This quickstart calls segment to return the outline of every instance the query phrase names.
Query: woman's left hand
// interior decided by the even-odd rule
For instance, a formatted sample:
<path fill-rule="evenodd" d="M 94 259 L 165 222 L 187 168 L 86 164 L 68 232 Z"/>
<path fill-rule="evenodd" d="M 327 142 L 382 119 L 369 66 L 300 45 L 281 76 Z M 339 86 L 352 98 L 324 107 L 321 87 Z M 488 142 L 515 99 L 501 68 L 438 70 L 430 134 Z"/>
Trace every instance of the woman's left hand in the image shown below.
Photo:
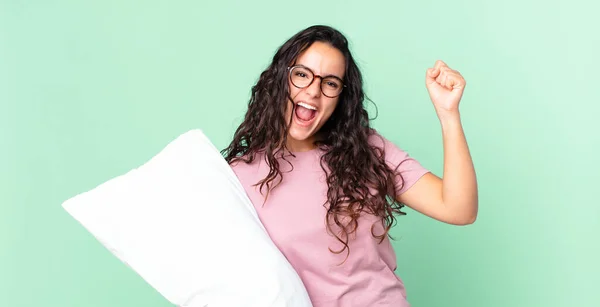
<path fill-rule="evenodd" d="M 464 79 L 458 71 L 451 69 L 442 61 L 437 61 L 434 67 L 427 70 L 426 77 L 426 86 L 440 121 L 442 130 L 443 157 L 444 164 L 443 176 L 439 177 L 431 172 L 427 173 L 410 188 L 397 198 L 398 202 L 403 203 L 415 210 L 442 222 L 458 225 L 465 225 L 473 223 L 477 219 L 478 209 L 478 192 L 476 175 L 464 132 L 461 123 L 458 108 L 466 83 Z"/>
<path fill-rule="evenodd" d="M 458 113 L 458 107 L 466 85 L 466 82 L 462 75 L 457 71 L 450 68 L 442 60 L 437 60 L 433 68 L 427 69 L 426 76 L 426 86 L 434 106 L 439 115 L 441 112 L 446 113 Z"/>

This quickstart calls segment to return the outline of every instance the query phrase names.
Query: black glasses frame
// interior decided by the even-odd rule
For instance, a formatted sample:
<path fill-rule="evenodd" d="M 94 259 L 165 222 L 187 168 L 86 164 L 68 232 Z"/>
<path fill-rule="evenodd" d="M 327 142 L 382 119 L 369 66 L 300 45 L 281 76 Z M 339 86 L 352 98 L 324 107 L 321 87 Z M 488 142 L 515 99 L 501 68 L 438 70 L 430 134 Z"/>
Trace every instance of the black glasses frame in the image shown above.
<path fill-rule="evenodd" d="M 311 69 L 303 65 L 295 65 L 293 66 L 287 67 L 288 71 L 288 77 L 293 85 L 297 88 L 305 88 L 309 87 L 313 83 L 316 78 L 320 78 L 321 79 L 320 86 L 321 93 L 325 96 L 330 98 L 334 98 L 340 96 L 343 91 L 343 89 L 347 87 L 346 84 L 344 84 L 343 80 L 336 76 L 330 75 L 332 76 L 326 76 L 324 77 L 320 75 L 315 74 Z M 311 73 L 313 77 L 311 81 L 306 86 L 302 87 L 296 85 L 292 80 L 291 72 L 296 68 L 302 68 L 307 70 Z M 323 82 L 326 78 L 334 78 L 338 80 L 339 80 L 342 85 L 342 87 L 337 95 L 333 96 L 328 96 L 323 90 Z"/>

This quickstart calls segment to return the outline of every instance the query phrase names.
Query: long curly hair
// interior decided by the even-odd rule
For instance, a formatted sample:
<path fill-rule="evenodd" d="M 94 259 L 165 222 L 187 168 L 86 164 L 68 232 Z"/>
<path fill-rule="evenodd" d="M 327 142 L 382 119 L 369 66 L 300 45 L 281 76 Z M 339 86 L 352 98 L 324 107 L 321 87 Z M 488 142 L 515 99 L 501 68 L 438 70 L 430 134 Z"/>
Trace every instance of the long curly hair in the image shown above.
<path fill-rule="evenodd" d="M 384 226 L 384 234 L 374 234 L 374 225 L 370 226 L 372 235 L 382 241 L 396 222 L 394 214 L 405 215 L 401 210 L 405 205 L 396 201 L 396 180 L 403 184 L 402 176 L 385 163 L 383 148 L 371 145 L 368 140 L 373 131 L 370 126 L 368 113 L 364 106 L 365 96 L 362 77 L 349 49 L 348 42 L 344 35 L 332 27 L 320 25 L 315 25 L 300 31 L 284 43 L 273 56 L 272 62 L 261 74 L 257 83 L 253 86 L 246 114 L 243 121 L 236 130 L 232 142 L 221 152 L 229 164 L 239 160 L 251 163 L 259 152 L 263 154 L 270 168 L 268 175 L 257 183 L 262 191 L 266 186 L 267 194 L 282 181 L 282 173 L 279 168 L 280 158 L 286 153 L 293 155 L 286 147 L 289 125 L 292 119 L 285 118 L 288 101 L 292 100 L 288 85 L 287 67 L 294 63 L 298 56 L 316 41 L 327 43 L 336 48 L 344 55 L 346 72 L 344 82 L 347 86 L 340 95 L 338 104 L 331 117 L 318 132 L 320 136 L 315 144 L 325 152 L 321 157 L 321 167 L 326 172 L 328 188 L 327 199 L 323 205 L 327 208 L 326 222 L 328 232 L 336 237 L 344 246 L 341 250 L 335 251 L 329 248 L 331 252 L 338 254 L 346 250 L 349 256 L 348 238 L 358 228 L 358 220 L 362 212 L 370 213 L 380 218 Z M 333 231 L 332 223 L 338 226 L 339 232 Z"/>

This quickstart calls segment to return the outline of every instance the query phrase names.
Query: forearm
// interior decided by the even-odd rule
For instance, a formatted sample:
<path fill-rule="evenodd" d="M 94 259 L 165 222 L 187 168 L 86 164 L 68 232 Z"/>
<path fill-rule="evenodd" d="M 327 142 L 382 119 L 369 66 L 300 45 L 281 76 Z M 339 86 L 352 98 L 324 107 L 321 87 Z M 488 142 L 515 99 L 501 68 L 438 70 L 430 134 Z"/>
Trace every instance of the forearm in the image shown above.
<path fill-rule="evenodd" d="M 478 210 L 478 191 L 475 171 L 460 118 L 460 112 L 457 111 L 445 114 L 438 114 L 442 128 L 444 157 L 443 180 L 442 192 L 444 205 L 462 220 L 468 223 L 474 222 L 476 218 Z"/>

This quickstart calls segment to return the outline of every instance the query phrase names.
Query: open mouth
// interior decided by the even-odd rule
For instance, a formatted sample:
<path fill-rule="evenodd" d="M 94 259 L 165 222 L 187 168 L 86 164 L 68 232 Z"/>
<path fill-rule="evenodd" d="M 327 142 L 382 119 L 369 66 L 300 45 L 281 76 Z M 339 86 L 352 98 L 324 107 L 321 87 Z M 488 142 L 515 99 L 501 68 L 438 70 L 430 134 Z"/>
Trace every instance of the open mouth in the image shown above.
<path fill-rule="evenodd" d="M 307 104 L 303 102 L 299 102 L 296 104 L 295 111 L 295 117 L 298 123 L 303 126 L 307 126 L 311 124 L 314 120 L 316 118 L 317 112 L 317 108 L 311 105 Z"/>

